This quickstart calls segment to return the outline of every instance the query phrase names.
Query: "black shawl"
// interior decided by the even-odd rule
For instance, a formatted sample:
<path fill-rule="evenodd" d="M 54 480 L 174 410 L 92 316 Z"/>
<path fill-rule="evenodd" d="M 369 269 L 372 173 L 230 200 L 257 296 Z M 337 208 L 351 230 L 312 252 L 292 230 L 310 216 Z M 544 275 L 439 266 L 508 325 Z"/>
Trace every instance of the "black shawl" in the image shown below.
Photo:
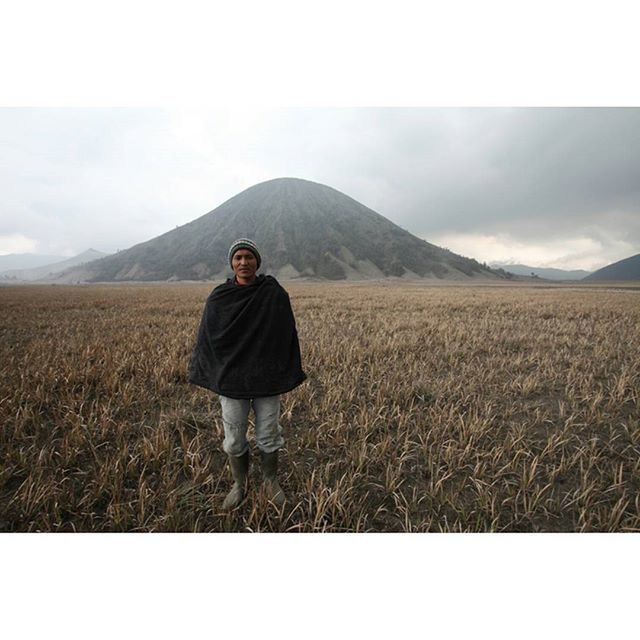
<path fill-rule="evenodd" d="M 188 381 L 228 397 L 240 399 L 279 395 L 295 388 L 307 378 L 302 369 L 297 332 L 288 294 L 273 277 L 261 275 L 250 285 L 236 285 L 231 279 L 215 288 L 207 299 L 189 369 Z"/>

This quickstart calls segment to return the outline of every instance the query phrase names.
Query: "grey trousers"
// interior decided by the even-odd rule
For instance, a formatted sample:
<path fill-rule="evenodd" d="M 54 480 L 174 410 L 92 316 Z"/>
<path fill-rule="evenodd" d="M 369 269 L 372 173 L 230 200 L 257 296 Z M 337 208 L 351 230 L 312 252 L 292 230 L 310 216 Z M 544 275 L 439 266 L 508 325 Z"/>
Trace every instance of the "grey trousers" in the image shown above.
<path fill-rule="evenodd" d="M 279 423 L 280 405 L 280 396 L 263 397 L 252 399 L 236 399 L 220 396 L 224 433 L 223 449 L 227 455 L 236 457 L 244 454 L 249 448 L 247 437 L 248 421 L 249 413 L 252 406 L 255 416 L 255 434 L 257 447 L 264 453 L 271 453 L 281 448 L 284 443 L 282 428 Z"/>

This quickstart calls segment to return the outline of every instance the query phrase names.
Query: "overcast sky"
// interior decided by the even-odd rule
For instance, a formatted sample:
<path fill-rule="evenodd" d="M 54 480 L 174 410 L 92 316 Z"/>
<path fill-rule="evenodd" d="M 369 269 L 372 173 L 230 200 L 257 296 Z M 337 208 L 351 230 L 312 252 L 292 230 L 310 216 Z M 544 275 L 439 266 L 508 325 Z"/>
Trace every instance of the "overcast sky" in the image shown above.
<path fill-rule="evenodd" d="M 261 181 L 279 177 L 303 178 L 335 187 L 425 240 L 481 261 L 513 261 L 543 267 L 595 269 L 640 252 L 640 108 L 384 108 L 217 110 L 126 108 L 0 108 L 0 254 L 28 252 L 71 256 L 90 247 L 107 252 L 128 248 L 203 215 L 237 193 Z"/>

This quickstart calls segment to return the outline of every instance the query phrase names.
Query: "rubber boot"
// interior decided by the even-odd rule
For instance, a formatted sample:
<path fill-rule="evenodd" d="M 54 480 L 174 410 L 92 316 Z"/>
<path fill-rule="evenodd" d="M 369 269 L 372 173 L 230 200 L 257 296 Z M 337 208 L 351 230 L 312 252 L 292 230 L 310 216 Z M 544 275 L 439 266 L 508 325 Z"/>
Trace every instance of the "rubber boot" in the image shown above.
<path fill-rule="evenodd" d="M 278 450 L 270 453 L 261 452 L 261 466 L 264 479 L 264 484 L 269 500 L 274 503 L 277 507 L 282 507 L 286 500 L 285 495 L 277 480 L 277 472 Z"/>
<path fill-rule="evenodd" d="M 248 474 L 249 462 L 249 450 L 239 457 L 233 456 L 229 456 L 229 463 L 234 483 L 231 489 L 227 495 L 222 505 L 224 510 L 236 508 L 243 500 L 245 493 L 245 487 Z"/>

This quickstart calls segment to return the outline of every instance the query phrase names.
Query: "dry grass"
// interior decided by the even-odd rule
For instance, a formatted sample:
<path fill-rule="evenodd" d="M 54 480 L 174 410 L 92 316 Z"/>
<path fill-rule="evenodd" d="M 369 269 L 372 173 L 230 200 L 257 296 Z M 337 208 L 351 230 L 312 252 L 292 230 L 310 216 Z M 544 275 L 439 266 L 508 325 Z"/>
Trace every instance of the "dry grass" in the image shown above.
<path fill-rule="evenodd" d="M 220 506 L 230 483 L 223 452 L 219 408 L 215 395 L 186 384 L 186 370 L 208 285 L 164 285 L 0 288 L 0 531 L 640 531 L 640 292 L 631 289 L 327 284 L 288 284 L 297 319 L 307 382 L 282 400 L 286 444 L 281 456 L 281 477 L 290 501 L 280 513 L 260 494 L 257 464 L 251 470 L 251 493 L 238 510 L 227 515 Z"/>

